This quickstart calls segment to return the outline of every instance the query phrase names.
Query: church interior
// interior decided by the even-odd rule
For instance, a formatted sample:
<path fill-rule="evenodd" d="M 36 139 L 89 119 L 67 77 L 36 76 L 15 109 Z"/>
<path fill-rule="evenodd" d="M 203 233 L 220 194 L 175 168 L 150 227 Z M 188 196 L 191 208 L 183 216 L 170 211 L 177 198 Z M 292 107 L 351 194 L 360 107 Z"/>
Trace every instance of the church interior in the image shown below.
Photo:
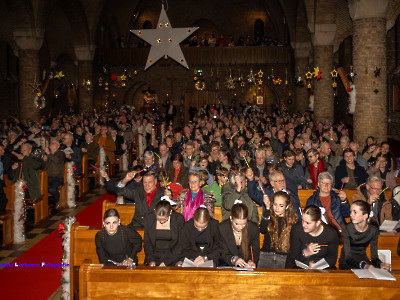
<path fill-rule="evenodd" d="M 339 124 L 348 128 L 350 139 L 363 147 L 371 135 L 380 142 L 389 141 L 394 158 L 400 157 L 400 0 L 206 0 L 200 1 L 154 0 L 0 0 L 0 107 L 1 131 L 7 140 L 9 124 L 15 121 L 28 128 L 35 122 L 46 127 L 43 121 L 58 115 L 62 119 L 94 122 L 92 117 L 117 112 L 122 108 L 134 115 L 162 114 L 172 102 L 177 113 L 171 126 L 181 129 L 193 121 L 191 110 L 198 111 L 205 107 L 212 110 L 222 107 L 238 116 L 247 107 L 255 107 L 269 115 L 284 111 L 287 115 L 310 116 L 324 124 Z M 25 244 L 11 243 L 0 248 L 0 278 L 18 278 L 19 274 L 14 267 L 12 275 L 7 275 L 10 268 L 2 265 L 11 263 L 53 232 L 65 218 L 78 214 L 104 194 L 106 187 L 97 185 L 81 195 L 76 195 L 76 205 L 49 215 L 43 220 L 30 226 L 25 238 Z M 63 297 L 74 299 L 74 290 L 65 291 L 60 268 L 53 268 L 52 275 L 58 279 L 48 293 L 38 296 L 53 299 Z M 152 29 L 155 37 L 165 28 L 176 33 L 149 42 L 145 37 Z M 121 161 L 117 172 L 107 169 L 113 179 L 121 179 L 124 175 Z M 85 179 L 74 176 L 80 190 L 84 189 Z M 61 238 L 55 236 L 53 248 L 62 249 Z M 14 299 L 26 297 L 26 291 L 18 291 Z M 102 227 L 101 218 L 90 227 Z M 38 279 L 46 281 L 49 274 L 40 274 Z M 78 222 L 85 226 L 83 212 Z M 385 287 L 396 295 L 389 282 Z M 167 18 L 160 22 L 163 11 Z M 68 286 L 74 279 L 67 277 Z M 0 223 L 6 224 L 0 213 Z M 128 164 L 133 162 L 128 154 Z M 3 230 L 3 241 L 7 233 Z M 398 271 L 395 277 L 400 279 Z"/>

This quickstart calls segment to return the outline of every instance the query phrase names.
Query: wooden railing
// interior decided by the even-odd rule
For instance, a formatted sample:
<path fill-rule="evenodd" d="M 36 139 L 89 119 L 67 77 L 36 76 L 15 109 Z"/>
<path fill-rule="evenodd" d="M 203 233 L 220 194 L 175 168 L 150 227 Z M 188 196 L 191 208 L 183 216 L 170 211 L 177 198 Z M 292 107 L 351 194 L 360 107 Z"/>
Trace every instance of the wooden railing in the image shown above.
<path fill-rule="evenodd" d="M 181 47 L 186 60 L 192 65 L 208 65 L 212 64 L 216 65 L 223 64 L 288 64 L 291 60 L 291 54 L 289 46 L 268 46 L 266 47 L 187 47 L 189 48 Z M 127 65 L 131 64 L 136 65 L 145 65 L 150 49 L 151 48 L 109 48 L 104 50 L 104 63 L 108 65 Z M 170 60 L 165 60 L 164 63 L 174 63 Z"/>
<path fill-rule="evenodd" d="M 107 298 L 130 299 L 144 298 L 149 299 L 163 298 L 176 299 L 279 299 L 400 299 L 399 283 L 400 277 L 400 272 L 392 272 L 397 281 L 386 281 L 370 279 L 360 279 L 350 271 L 343 271 L 331 270 L 322 272 L 317 270 L 277 270 L 257 269 L 253 271 L 239 271 L 228 269 L 181 268 L 173 267 L 162 268 L 158 267 L 137 267 L 131 270 L 121 267 L 94 265 L 88 261 L 80 266 L 79 287 L 79 299 L 103 299 Z"/>

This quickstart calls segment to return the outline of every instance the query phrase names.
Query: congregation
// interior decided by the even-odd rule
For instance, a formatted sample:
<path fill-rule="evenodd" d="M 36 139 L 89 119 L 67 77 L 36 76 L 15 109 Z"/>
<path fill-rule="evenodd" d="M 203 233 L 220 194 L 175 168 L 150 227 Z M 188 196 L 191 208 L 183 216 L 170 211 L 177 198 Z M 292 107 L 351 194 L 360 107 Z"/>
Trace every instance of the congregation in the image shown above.
<path fill-rule="evenodd" d="M 48 171 L 48 189 L 53 198 L 54 210 L 60 209 L 59 186 L 63 183 L 64 161 L 74 161 L 74 175 L 83 173 L 82 156 L 86 153 L 89 169 L 104 178 L 107 191 L 123 197 L 124 203 L 136 206 L 130 225 L 121 225 L 118 209 L 107 210 L 103 217 L 104 228 L 97 233 L 95 242 L 100 263 L 106 264 L 132 265 L 138 263 L 137 253 L 142 250 L 142 238 L 136 230 L 144 227 L 143 247 L 145 254 L 145 264 L 151 266 L 181 266 L 187 257 L 198 267 L 210 261 L 213 266 L 231 266 L 251 268 L 297 268 L 296 260 L 310 266 L 324 258 L 329 268 L 391 268 L 378 258 L 377 243 L 380 225 L 386 220 L 400 220 L 400 187 L 396 186 L 397 162 L 388 143 L 369 136 L 361 152 L 359 144 L 351 139 L 348 128 L 343 124 L 315 121 L 312 112 L 291 114 L 284 110 L 269 115 L 263 111 L 246 107 L 242 113 L 234 113 L 230 107 L 211 111 L 206 109 L 198 110 L 191 121 L 183 127 L 172 127 L 173 121 L 165 123 L 165 114 L 135 112 L 126 109 L 70 115 L 43 116 L 40 122 L 33 123 L 16 119 L 10 122 L 4 121 L 0 128 L 3 137 L 0 144 L 0 172 L 14 181 L 22 177 L 27 181 L 26 198 L 38 198 L 41 192 L 39 179 L 40 169 Z M 137 151 L 130 170 L 123 179 L 114 182 L 107 171 L 99 167 L 100 152 L 104 152 L 107 166 L 114 166 L 117 157 L 133 149 Z M 305 189 L 315 190 L 303 208 L 300 202 L 298 192 Z M 0 196 L 0 210 L 4 211 L 7 201 L 4 191 Z M 222 213 L 222 223 L 217 222 L 215 214 L 218 207 Z M 385 190 L 392 190 L 392 199 L 385 199 Z M 350 200 L 346 190 L 357 190 Z M 343 244 L 339 260 L 337 267 L 339 244 Z M 264 243 L 260 247 L 260 231 L 264 236 Z M 372 249 L 370 257 L 365 253 L 368 246 Z M 139 135 L 143 147 L 137 149 Z"/>

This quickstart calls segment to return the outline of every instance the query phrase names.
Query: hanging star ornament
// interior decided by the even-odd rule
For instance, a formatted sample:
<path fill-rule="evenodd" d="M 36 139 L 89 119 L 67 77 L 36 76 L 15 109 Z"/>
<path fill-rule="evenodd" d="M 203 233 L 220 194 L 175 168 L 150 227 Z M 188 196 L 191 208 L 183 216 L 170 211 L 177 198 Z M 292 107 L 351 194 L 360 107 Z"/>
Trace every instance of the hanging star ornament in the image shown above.
<path fill-rule="evenodd" d="M 179 44 L 197 30 L 200 27 L 178 28 L 172 28 L 163 5 L 159 18 L 156 29 L 129 30 L 134 34 L 145 41 L 152 45 L 150 51 L 145 67 L 145 70 L 154 65 L 157 61 L 163 57 L 165 58 L 169 57 L 188 69 L 189 68 L 183 54 Z"/>

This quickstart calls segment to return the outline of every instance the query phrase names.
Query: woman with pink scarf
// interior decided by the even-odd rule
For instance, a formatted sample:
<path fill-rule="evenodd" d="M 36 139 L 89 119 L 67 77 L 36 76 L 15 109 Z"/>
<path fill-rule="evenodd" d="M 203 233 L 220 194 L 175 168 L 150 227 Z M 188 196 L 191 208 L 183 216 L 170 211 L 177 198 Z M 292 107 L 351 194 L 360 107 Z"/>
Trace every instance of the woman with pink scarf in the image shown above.
<path fill-rule="evenodd" d="M 205 205 L 211 216 L 214 217 L 214 204 L 216 200 L 213 194 L 205 191 L 200 188 L 204 183 L 202 177 L 199 173 L 195 171 L 189 174 L 189 189 L 181 191 L 179 195 L 176 200 L 177 204 L 177 211 L 180 207 L 180 212 L 184 217 L 186 221 L 190 220 L 198 207 Z"/>

